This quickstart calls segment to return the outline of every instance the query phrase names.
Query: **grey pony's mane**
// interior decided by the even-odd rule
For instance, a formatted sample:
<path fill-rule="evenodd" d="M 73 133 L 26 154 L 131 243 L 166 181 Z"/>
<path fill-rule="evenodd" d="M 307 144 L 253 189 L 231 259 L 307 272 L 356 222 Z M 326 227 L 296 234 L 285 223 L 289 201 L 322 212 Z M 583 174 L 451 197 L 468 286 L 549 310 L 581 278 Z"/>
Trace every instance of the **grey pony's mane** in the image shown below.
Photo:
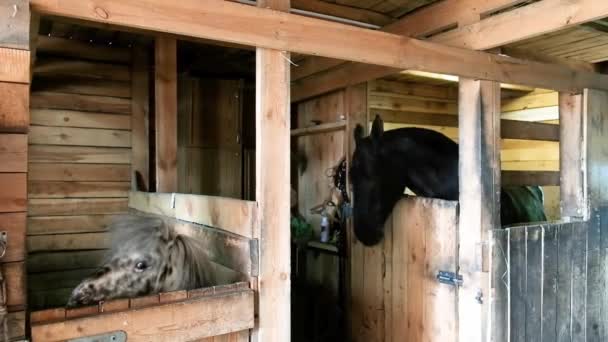
<path fill-rule="evenodd" d="M 215 285 L 212 269 L 212 265 L 201 241 L 176 232 L 172 226 L 159 217 L 132 215 L 123 215 L 116 218 L 109 226 L 112 239 L 111 249 L 106 257 L 106 261 L 114 255 L 136 250 L 141 251 L 151 250 L 165 244 L 170 250 L 168 261 L 181 278 L 182 289 L 190 289 L 207 286 Z M 180 268 L 175 269 L 176 265 Z"/>

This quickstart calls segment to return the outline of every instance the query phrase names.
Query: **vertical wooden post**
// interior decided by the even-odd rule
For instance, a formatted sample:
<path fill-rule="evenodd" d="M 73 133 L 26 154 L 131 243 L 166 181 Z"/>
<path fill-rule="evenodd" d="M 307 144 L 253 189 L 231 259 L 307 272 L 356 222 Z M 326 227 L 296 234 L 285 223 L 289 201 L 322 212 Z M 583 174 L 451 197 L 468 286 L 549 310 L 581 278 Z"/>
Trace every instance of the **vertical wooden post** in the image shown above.
<path fill-rule="evenodd" d="M 289 224 L 290 219 L 290 80 L 289 53 L 257 47 L 256 52 L 256 199 L 258 206 L 258 215 L 256 223 L 256 236 L 259 240 L 259 252 L 260 262 L 257 286 L 258 294 L 258 323 L 254 332 L 253 340 L 268 342 L 289 342 L 291 338 L 291 295 L 290 273 L 291 249 Z M 258 6 L 288 12 L 290 5 L 289 0 L 259 0 Z"/>
<path fill-rule="evenodd" d="M 346 240 L 347 252 L 346 288 L 347 308 L 347 335 L 350 341 L 355 341 L 362 338 L 359 332 L 363 326 L 363 304 L 352 299 L 355 298 L 363 298 L 363 283 L 365 254 L 364 256 L 365 247 L 361 243 L 357 241 L 354 235 L 352 218 L 347 219 L 347 242 Z M 344 94 L 347 125 L 345 135 L 345 149 L 347 165 L 347 173 L 349 172 L 353 154 L 355 149 L 354 130 L 358 124 L 364 127 L 364 131 L 368 133 L 368 87 L 367 83 L 347 87 Z M 350 187 L 350 176 L 347 175 L 347 185 L 348 193 L 352 204 L 353 194 Z"/>
<path fill-rule="evenodd" d="M 560 208 L 562 219 L 581 218 L 589 215 L 585 209 L 584 186 L 586 174 L 584 164 L 584 130 L 583 99 L 582 94 L 575 94 L 559 93 L 560 147 Z"/>
<path fill-rule="evenodd" d="M 132 50 L 132 79 L 131 83 L 132 87 L 132 117 L 131 121 L 132 139 L 132 150 L 131 173 L 132 177 L 136 177 L 136 172 L 141 175 L 142 186 L 148 191 L 150 188 L 149 179 L 150 175 L 149 168 L 149 69 L 150 65 L 146 49 L 142 46 L 134 46 Z"/>
<path fill-rule="evenodd" d="M 176 38 L 160 36 L 156 38 L 155 51 L 155 112 L 156 134 L 156 192 L 177 192 L 177 157 L 177 57 Z"/>
<path fill-rule="evenodd" d="M 459 251 L 460 274 L 463 276 L 464 284 L 459 290 L 459 342 L 480 342 L 486 340 L 489 306 L 491 295 L 489 288 L 489 243 L 492 229 L 500 227 L 500 88 L 498 83 L 461 78 L 459 93 L 459 186 L 460 190 Z"/>
<path fill-rule="evenodd" d="M 4 337 L 6 333 L 10 340 L 25 338 L 25 309 L 26 305 L 25 260 L 25 242 L 27 207 L 27 167 L 28 163 L 27 152 L 28 147 L 29 109 L 31 71 L 30 13 L 28 0 L 0 1 L 0 162 L 0 188 L 2 192 L 0 199 L 0 230 L 7 233 L 7 251 L 0 260 L 8 291 L 5 299 L 8 304 L 8 329 L 7 333 L 0 325 L 0 336 Z"/>

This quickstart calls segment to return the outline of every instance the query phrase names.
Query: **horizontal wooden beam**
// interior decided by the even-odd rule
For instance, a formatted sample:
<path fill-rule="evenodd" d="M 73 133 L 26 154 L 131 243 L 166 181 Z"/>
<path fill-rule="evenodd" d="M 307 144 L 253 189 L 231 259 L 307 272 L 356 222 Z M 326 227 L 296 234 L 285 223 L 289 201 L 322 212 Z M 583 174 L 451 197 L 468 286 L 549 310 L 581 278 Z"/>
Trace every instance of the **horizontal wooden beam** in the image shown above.
<path fill-rule="evenodd" d="M 346 128 L 346 121 L 341 122 L 325 123 L 314 126 L 299 128 L 291 130 L 291 136 L 294 137 L 302 136 L 311 135 L 329 132 L 343 130 Z"/>
<path fill-rule="evenodd" d="M 560 185 L 560 171 L 501 171 L 501 177 L 502 185 L 513 185 L 558 186 Z"/>
<path fill-rule="evenodd" d="M 92 0 L 32 0 L 32 9 L 44 14 L 72 17 L 123 26 L 249 45 L 278 50 L 329 57 L 394 68 L 420 70 L 509 83 L 523 84 L 564 91 L 571 91 L 586 88 L 608 89 L 608 77 L 587 72 L 573 70 L 560 66 L 520 60 L 502 56 L 444 46 L 388 33 L 359 28 L 337 23 L 219 0 L 210 0 L 203 2 L 189 0 L 176 3 L 168 3 L 158 0 L 128 1 L 110 0 L 106 1 Z M 350 73 L 344 85 L 362 83 L 353 81 Z M 191 21 L 183 18 L 198 18 Z"/>
<path fill-rule="evenodd" d="M 69 309 L 60 308 L 34 312 L 31 315 L 33 341 L 61 341 L 119 331 L 124 331 L 129 341 L 148 341 L 152 340 L 165 341 L 197 340 L 205 338 L 253 328 L 254 324 L 254 291 L 236 284 L 188 291 L 179 291 L 129 299 L 121 299 L 102 303 L 98 306 Z"/>
<path fill-rule="evenodd" d="M 571 26 L 569 19 L 572 15 L 578 23 L 589 21 L 608 16 L 608 2 L 600 5 L 593 0 L 578 0 L 566 2 L 558 0 L 545 0 L 516 9 L 498 14 L 454 30 L 432 36 L 428 40 L 447 45 L 461 47 L 465 46 L 480 50 L 485 50 L 521 39 L 533 37 Z M 352 62 L 338 67 L 334 62 L 332 69 L 310 76 L 295 83 L 292 87 L 292 101 L 296 102 L 301 100 L 355 84 L 390 75 L 401 71 L 394 68 L 374 66 L 363 66 Z M 391 32 L 419 37 L 448 28 L 453 27 L 458 13 L 465 19 L 472 7 L 487 3 L 491 5 L 487 9 L 491 9 L 494 1 L 489 2 L 446 0 L 408 16 L 391 26 Z M 502 82 L 529 85 L 558 90 L 555 85 L 542 86 L 534 83 L 502 80 L 495 79 Z M 569 65 L 563 68 L 580 70 L 580 68 Z M 330 64 L 318 62 L 315 64 L 323 66 Z M 308 70 L 306 75 L 311 75 L 312 70 Z M 503 5 L 508 5 L 509 1 L 505 1 Z M 418 71 L 422 68 L 410 68 Z M 436 12 L 436 19 L 431 19 Z M 559 12 L 558 16 L 550 15 Z M 490 38 L 484 38 L 486 33 Z"/>
<path fill-rule="evenodd" d="M 229 198 L 199 195 L 172 193 L 149 193 L 133 191 L 129 193 L 129 207 L 143 212 L 165 216 L 185 221 L 204 225 L 220 229 L 249 238 L 253 237 L 253 227 L 257 208 L 255 202 Z"/>

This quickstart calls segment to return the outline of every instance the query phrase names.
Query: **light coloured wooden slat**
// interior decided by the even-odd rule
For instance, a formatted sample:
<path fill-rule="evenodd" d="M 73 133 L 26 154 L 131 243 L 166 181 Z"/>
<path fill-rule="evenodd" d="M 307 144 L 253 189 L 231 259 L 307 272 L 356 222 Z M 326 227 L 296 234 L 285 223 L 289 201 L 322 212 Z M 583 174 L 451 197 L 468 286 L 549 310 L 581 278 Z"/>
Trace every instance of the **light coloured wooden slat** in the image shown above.
<path fill-rule="evenodd" d="M 0 265 L 5 280 L 7 301 L 6 302 L 9 311 L 18 311 L 22 310 L 26 302 L 26 283 L 25 285 L 26 275 L 25 262 L 23 261 L 4 263 Z"/>
<path fill-rule="evenodd" d="M 131 161 L 131 149 L 127 148 L 82 147 L 78 146 L 62 146 L 40 145 L 33 145 L 29 147 L 29 159 L 30 163 L 85 163 L 108 164 L 129 164 Z"/>
<path fill-rule="evenodd" d="M 27 0 L 15 0 L 15 1 L 0 3 L 0 47 L 6 47 L 25 50 L 29 50 L 30 42 L 29 30 L 30 26 L 30 13 Z"/>
<path fill-rule="evenodd" d="M 26 133 L 29 125 L 29 85 L 27 84 L 0 82 L 0 94 L 3 94 L 0 98 L 0 133 Z"/>
<path fill-rule="evenodd" d="M 456 114 L 458 110 L 456 103 L 441 102 L 435 101 L 424 100 L 407 96 L 396 97 L 373 94 L 369 98 L 369 106 L 373 109 L 381 109 L 407 111 L 431 113 L 452 114 Z"/>
<path fill-rule="evenodd" d="M 128 99 L 112 97 L 88 95 L 72 94 L 49 92 L 33 92 L 31 96 L 31 107 L 37 109 L 59 109 L 80 111 L 109 113 L 122 114 L 131 114 L 131 101 Z"/>
<path fill-rule="evenodd" d="M 0 189 L 3 189 L 0 193 L 0 213 L 5 212 L 19 212 L 26 211 L 27 207 L 26 178 L 26 173 L 0 173 Z"/>
<path fill-rule="evenodd" d="M 25 244 L 26 220 L 26 212 L 20 213 L 8 213 L 0 214 L 0 230 L 7 232 L 7 245 L 5 255 L 1 258 L 2 262 L 12 262 L 25 260 L 26 251 Z"/>
<path fill-rule="evenodd" d="M 131 135 L 129 131 L 120 130 L 98 129 L 63 127 L 30 126 L 29 144 L 51 145 L 70 146 L 88 146 L 111 147 L 131 147 Z"/>
<path fill-rule="evenodd" d="M 172 192 L 177 191 L 177 59 L 177 54 L 176 39 L 162 36 L 156 37 L 155 54 L 155 104 L 156 136 L 156 191 L 161 192 Z"/>
<path fill-rule="evenodd" d="M 107 225 L 111 223 L 115 216 L 116 215 L 69 215 L 67 216 L 47 216 L 29 217 L 27 220 L 27 235 L 61 234 L 74 233 L 96 232 L 107 231 Z"/>
<path fill-rule="evenodd" d="M 28 216 L 80 215 L 99 214 L 108 214 L 123 213 L 128 210 L 128 200 L 125 198 L 100 198 L 72 199 L 30 199 L 28 202 Z"/>
<path fill-rule="evenodd" d="M 469 115 L 459 115 L 459 177 L 467 182 L 460 182 L 459 191 L 459 247 L 458 252 L 459 272 L 467 281 L 459 288 L 458 303 L 458 327 L 459 341 L 484 342 L 488 336 L 487 314 L 491 309 L 488 302 L 484 300 L 482 305 L 475 299 L 481 291 L 483 298 L 491 298 L 487 274 L 489 270 L 488 249 L 483 247 L 490 237 L 488 232 L 500 227 L 500 139 L 500 88 L 497 83 L 467 79 L 461 79 L 459 91 L 459 112 Z"/>
<path fill-rule="evenodd" d="M 132 192 L 129 193 L 129 207 L 144 212 L 171 217 L 181 220 L 200 224 L 217 228 L 246 237 L 251 238 L 253 233 L 253 227 L 256 215 L 256 207 L 255 202 L 246 201 L 228 198 L 199 195 L 179 194 Z"/>
<path fill-rule="evenodd" d="M 291 136 L 294 137 L 310 135 L 331 132 L 335 131 L 344 130 L 346 126 L 346 121 L 340 122 L 320 124 L 315 126 L 305 127 L 291 130 Z"/>
<path fill-rule="evenodd" d="M 39 35 L 37 43 L 37 51 L 46 54 L 59 56 L 72 57 L 82 59 L 106 62 L 114 62 L 128 64 L 131 60 L 130 50 L 114 46 L 109 47 L 96 44 L 91 44 L 73 39 L 68 39 L 57 37 L 50 37 L 46 35 Z"/>
<path fill-rule="evenodd" d="M 129 98 L 131 97 L 131 90 L 129 82 L 94 79 L 88 79 L 80 77 L 61 76 L 49 75 L 40 75 L 36 74 L 36 78 L 32 85 L 32 91 L 37 92 L 52 92 L 76 94 Z"/>
<path fill-rule="evenodd" d="M 149 95 L 150 91 L 149 82 L 149 60 L 144 47 L 136 46 L 133 50 L 132 77 L 131 88 L 132 86 L 132 126 L 132 173 L 139 172 L 142 178 L 143 184 L 146 190 L 150 189 L 149 154 Z"/>
<path fill-rule="evenodd" d="M 559 93 L 559 100 L 560 140 L 560 164 L 561 176 L 560 199 L 560 207 L 562 217 L 581 217 L 584 215 L 585 197 L 585 170 L 584 161 L 585 157 L 583 148 L 586 141 L 584 134 L 584 125 L 583 98 L 582 94 L 575 94 Z"/>
<path fill-rule="evenodd" d="M 565 67 L 517 60 L 502 56 L 464 50 L 411 39 L 399 35 L 357 28 L 351 26 L 259 8 L 218 0 L 205 1 L 205 6 L 192 0 L 169 5 L 155 0 L 133 3 L 113 1 L 100 4 L 93 1 L 84 3 L 74 0 L 67 0 L 60 3 L 50 0 L 34 0 L 31 7 L 42 13 L 73 17 L 145 29 L 158 30 L 168 33 L 179 34 L 305 54 L 312 54 L 402 69 L 414 69 L 517 84 L 523 84 L 561 90 L 571 90 L 585 87 L 608 88 L 608 77 L 569 69 Z M 175 20 L 183 15 L 215 19 L 190 22 Z M 354 84 L 374 78 L 366 74 L 365 80 L 358 74 L 356 82 L 349 76 L 342 85 Z M 93 2 L 102 13 L 121 13 L 121 15 L 99 15 L 89 9 Z M 594 13 L 592 17 L 596 18 L 601 13 Z"/>
<path fill-rule="evenodd" d="M 0 172 L 27 172 L 27 152 L 28 148 L 27 141 L 27 135 L 23 134 L 0 134 Z"/>
<path fill-rule="evenodd" d="M 127 130 L 131 128 L 131 120 L 130 116 L 109 114 L 74 111 L 66 110 L 40 109 L 32 109 L 30 112 L 30 120 L 32 125 L 66 127 L 90 128 L 107 129 L 114 129 Z"/>
<path fill-rule="evenodd" d="M 502 112 L 506 112 L 513 111 L 547 107 L 556 106 L 558 105 L 558 92 L 548 92 L 550 93 L 531 94 L 516 98 L 512 99 L 507 99 L 503 100 L 501 107 Z"/>
<path fill-rule="evenodd" d="M 129 165 L 103 164 L 80 164 L 60 163 L 46 164 L 34 163 L 29 165 L 28 178 L 31 181 L 119 181 L 128 182 L 131 178 Z"/>
<path fill-rule="evenodd" d="M 63 251 L 78 250 L 84 250 L 107 249 L 111 248 L 110 233 L 104 232 L 99 232 L 95 233 L 76 233 L 53 235 L 43 235 L 27 236 L 27 247 L 29 253 L 38 252 Z"/>
<path fill-rule="evenodd" d="M 0 65 L 0 81 L 5 82 L 11 82 L 28 84 L 30 81 L 30 67 L 29 69 L 30 52 L 26 50 L 18 50 L 14 49 L 0 48 L 0 59 L 2 62 Z"/>
<path fill-rule="evenodd" d="M 229 293 L 197 298 L 182 302 L 163 304 L 137 309 L 132 309 L 114 314 L 96 315 L 54 322 L 37 323 L 32 325 L 32 340 L 59 341 L 74 338 L 99 334 L 109 331 L 118 326 L 127 334 L 129 341 L 164 341 L 170 341 L 192 340 L 234 332 L 252 328 L 254 324 L 253 308 L 254 302 L 253 290 L 243 290 Z"/>
<path fill-rule="evenodd" d="M 30 199 L 41 198 L 87 198 L 122 197 L 127 197 L 130 186 L 130 182 L 83 182 L 61 181 L 28 181 L 28 196 Z"/>

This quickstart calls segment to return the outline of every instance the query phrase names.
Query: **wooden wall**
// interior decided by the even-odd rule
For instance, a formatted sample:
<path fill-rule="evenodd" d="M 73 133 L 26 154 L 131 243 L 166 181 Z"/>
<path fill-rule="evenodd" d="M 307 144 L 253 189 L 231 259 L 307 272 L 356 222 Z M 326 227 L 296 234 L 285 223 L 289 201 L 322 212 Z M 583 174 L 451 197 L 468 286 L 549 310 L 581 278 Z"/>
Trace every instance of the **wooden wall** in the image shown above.
<path fill-rule="evenodd" d="M 416 126 L 436 130 L 456 141 L 458 140 L 457 113 L 457 88 L 452 85 L 430 85 L 380 80 L 369 82 L 369 95 L 370 121 L 378 114 L 385 120 L 385 130 L 411 126 Z M 559 171 L 559 142 L 506 139 L 502 139 L 501 162 L 503 170 L 524 171 Z M 502 89 L 502 118 L 505 119 L 551 123 L 558 123 L 558 96 L 556 92 L 541 90 L 529 92 Z M 550 220 L 559 219 L 559 186 L 544 186 L 546 212 Z"/>
<path fill-rule="evenodd" d="M 85 44 L 57 38 L 45 38 L 45 43 L 38 51 L 32 87 L 30 114 L 28 200 L 29 207 L 27 232 L 29 307 L 33 309 L 63 305 L 73 287 L 98 265 L 105 249 L 109 248 L 109 237 L 104 228 L 114 214 L 126 211 L 131 178 L 131 50 Z M 94 52 L 94 59 L 74 58 L 69 52 L 81 48 Z M 54 44 L 62 44 L 62 49 L 44 49 Z"/>

